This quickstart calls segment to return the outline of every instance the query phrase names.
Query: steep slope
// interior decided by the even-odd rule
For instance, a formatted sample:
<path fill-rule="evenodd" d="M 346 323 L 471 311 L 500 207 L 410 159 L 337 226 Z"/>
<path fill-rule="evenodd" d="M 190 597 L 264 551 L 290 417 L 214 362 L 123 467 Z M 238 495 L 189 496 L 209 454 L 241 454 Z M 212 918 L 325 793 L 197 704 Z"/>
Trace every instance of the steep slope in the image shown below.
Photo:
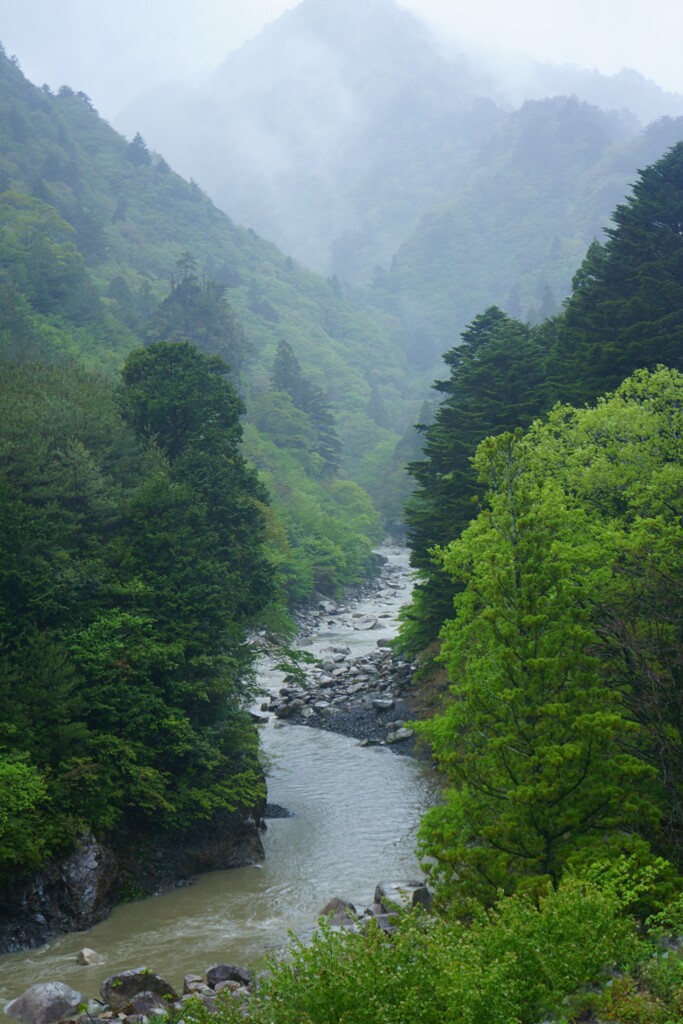
<path fill-rule="evenodd" d="M 0 59 L 0 189 L 13 188 L 51 203 L 74 229 L 74 240 L 85 257 L 88 269 L 110 308 L 134 323 L 143 321 L 151 306 L 166 295 L 177 262 L 185 251 L 191 253 L 203 274 L 227 286 L 229 301 L 246 336 L 248 364 L 244 387 L 257 393 L 266 386 L 277 345 L 282 338 L 292 345 L 306 372 L 312 374 L 329 392 L 330 403 L 356 437 L 348 452 L 355 458 L 363 446 L 372 444 L 378 427 L 365 414 L 374 387 L 379 387 L 395 429 L 403 429 L 414 411 L 418 389 L 391 337 L 394 326 L 389 318 L 365 314 L 345 302 L 338 287 L 296 265 L 293 260 L 249 230 L 239 227 L 210 202 L 195 182 L 182 180 L 163 158 L 151 153 L 140 136 L 130 144 L 99 118 L 86 96 L 64 88 L 55 96 L 29 85 L 16 65 L 3 55 Z M 391 376 L 382 370 L 391 365 Z"/>

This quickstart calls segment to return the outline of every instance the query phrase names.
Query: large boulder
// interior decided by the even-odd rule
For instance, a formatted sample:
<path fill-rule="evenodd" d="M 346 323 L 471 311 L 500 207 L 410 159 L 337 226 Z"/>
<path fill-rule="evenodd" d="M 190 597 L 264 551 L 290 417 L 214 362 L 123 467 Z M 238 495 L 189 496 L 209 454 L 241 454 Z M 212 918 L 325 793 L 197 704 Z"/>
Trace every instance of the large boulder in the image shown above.
<path fill-rule="evenodd" d="M 357 921 L 357 914 L 355 906 L 349 902 L 337 897 L 333 897 L 325 906 L 322 910 L 320 916 L 328 919 L 330 924 L 334 928 L 355 928 Z"/>
<path fill-rule="evenodd" d="M 95 951 L 87 947 L 83 947 L 78 953 L 76 957 L 76 961 L 79 965 L 84 966 L 101 965 L 105 962 L 103 956 Z"/>
<path fill-rule="evenodd" d="M 153 1016 L 168 1016 L 171 999 L 165 999 L 156 993 L 146 991 L 138 993 L 132 997 L 127 1006 L 127 1016 L 136 1015 L 146 1018 Z"/>
<path fill-rule="evenodd" d="M 379 623 L 377 618 L 373 616 L 363 616 L 354 620 L 353 625 L 354 630 L 361 631 L 373 630 L 379 627 Z"/>
<path fill-rule="evenodd" d="M 218 964 L 208 969 L 206 975 L 207 984 L 213 989 L 221 983 L 228 981 L 237 982 L 242 986 L 250 986 L 252 977 L 251 972 L 247 969 L 232 965 Z"/>
<path fill-rule="evenodd" d="M 100 988 L 101 999 L 116 1013 L 126 1010 L 135 996 L 141 993 L 149 993 L 157 995 L 168 1003 L 177 1001 L 178 995 L 171 985 L 147 967 L 139 967 L 111 976 L 103 981 Z"/>
<path fill-rule="evenodd" d="M 84 929 L 106 916 L 112 907 L 118 882 L 118 866 L 113 852 L 89 835 L 84 837 L 80 846 L 63 862 L 62 875 L 67 898 L 64 902 L 70 908 L 76 929 Z"/>
<path fill-rule="evenodd" d="M 49 982 L 34 985 L 5 1007 L 5 1014 L 25 1024 L 50 1024 L 75 1014 L 88 1001 L 86 996 L 61 982 Z"/>
<path fill-rule="evenodd" d="M 412 738 L 414 736 L 414 732 L 409 728 L 401 727 L 392 732 L 389 732 L 386 738 L 386 742 L 389 744 L 394 744 L 405 741 Z"/>

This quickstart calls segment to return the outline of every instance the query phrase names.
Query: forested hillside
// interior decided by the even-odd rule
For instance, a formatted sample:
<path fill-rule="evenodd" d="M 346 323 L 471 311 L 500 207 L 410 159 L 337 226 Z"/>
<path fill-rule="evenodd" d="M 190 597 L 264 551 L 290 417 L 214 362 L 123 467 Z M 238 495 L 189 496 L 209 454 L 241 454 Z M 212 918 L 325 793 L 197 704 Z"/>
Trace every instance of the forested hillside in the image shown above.
<path fill-rule="evenodd" d="M 574 278 L 572 293 L 562 313 L 532 328 L 493 307 L 476 317 L 444 357 L 451 375 L 434 386 L 445 395 L 424 435 L 424 457 L 409 467 L 417 487 L 406 510 L 413 563 L 420 575 L 415 606 L 407 615 L 403 635 L 409 650 L 422 650 L 435 640 L 452 606 L 454 584 L 435 563 L 431 552 L 459 535 L 474 517 L 482 488 L 471 461 L 478 444 L 490 435 L 525 427 L 559 401 L 592 402 L 605 391 L 615 389 L 634 370 L 664 365 L 683 372 L 683 348 L 680 323 L 683 309 L 679 265 L 682 255 L 679 227 L 681 198 L 683 194 L 683 143 L 678 143 L 662 158 L 642 172 L 626 202 L 617 207 L 604 245 L 594 241 Z"/>
<path fill-rule="evenodd" d="M 143 342 L 186 338 L 205 352 L 224 356 L 253 416 L 246 433 L 245 450 L 270 481 L 279 516 L 269 536 L 290 600 L 302 600 L 315 589 L 332 590 L 361 577 L 380 527 L 370 500 L 349 478 L 357 477 L 364 460 L 390 451 L 418 406 L 419 389 L 391 340 L 392 321 L 352 309 L 333 285 L 296 266 L 291 259 L 222 215 L 193 183 L 184 181 L 138 137 L 129 144 L 100 119 L 85 96 L 64 87 L 56 97 L 27 83 L 14 61 L 0 57 L 1 213 L 0 219 L 3 310 L 6 353 L 24 358 L 29 338 L 34 354 L 44 359 L 70 355 L 93 370 L 116 373 L 128 352 Z M 278 419 L 258 412 L 271 403 L 273 366 L 280 341 L 289 345 L 334 421 L 340 441 L 334 475 L 308 455 L 306 435 L 317 430 L 310 411 L 284 407 Z M 392 374 L 380 368 L 392 364 Z"/>
<path fill-rule="evenodd" d="M 425 215 L 417 228 L 396 253 L 387 271 L 376 275 L 371 291 L 375 304 L 401 318 L 410 359 L 430 368 L 438 354 L 447 350 L 467 323 L 486 307 L 494 303 L 515 318 L 537 324 L 559 311 L 570 290 L 572 277 L 592 240 L 603 238 L 611 213 L 638 173 L 683 137 L 683 119 L 661 119 L 633 136 L 620 115 L 605 113 L 571 98 L 561 97 L 527 103 L 491 136 L 446 203 Z"/>

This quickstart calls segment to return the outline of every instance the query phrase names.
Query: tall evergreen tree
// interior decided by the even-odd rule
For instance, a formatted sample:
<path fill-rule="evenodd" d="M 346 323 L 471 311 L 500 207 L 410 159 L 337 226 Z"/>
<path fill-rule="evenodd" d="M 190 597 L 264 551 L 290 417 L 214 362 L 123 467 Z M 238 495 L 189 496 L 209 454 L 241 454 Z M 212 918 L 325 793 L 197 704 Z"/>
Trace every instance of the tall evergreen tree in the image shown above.
<path fill-rule="evenodd" d="M 282 339 L 278 345 L 271 378 L 274 390 L 286 392 L 290 397 L 294 406 L 307 415 L 316 435 L 313 451 L 323 460 L 324 475 L 332 476 L 337 472 L 341 463 L 341 445 L 336 428 L 336 422 L 323 393 L 322 389 L 305 375 L 290 345 Z"/>
<path fill-rule="evenodd" d="M 457 537 L 476 514 L 479 487 L 471 461 L 478 443 L 487 436 L 528 424 L 545 407 L 544 354 L 538 332 L 506 315 L 495 306 L 478 315 L 462 334 L 462 343 L 448 351 L 443 358 L 450 369 L 450 378 L 433 386 L 446 397 L 436 411 L 432 424 L 424 429 L 424 459 L 408 467 L 418 486 L 406 509 L 411 562 L 419 574 L 413 605 L 406 614 L 401 637 L 410 651 L 424 650 L 438 635 L 441 624 L 452 612 L 454 585 L 432 558 L 432 550 Z"/>
<path fill-rule="evenodd" d="M 576 403 L 590 401 L 605 391 L 614 390 L 633 370 L 661 365 L 683 369 L 683 143 L 678 143 L 661 159 L 641 172 L 627 201 L 616 208 L 605 244 L 593 243 L 575 279 L 549 367 L 555 396 Z"/>
<path fill-rule="evenodd" d="M 149 342 L 162 341 L 189 341 L 204 353 L 219 355 L 237 375 L 241 371 L 247 345 L 243 333 L 236 321 L 226 298 L 227 286 L 211 280 L 202 282 L 199 277 L 197 263 L 193 256 L 186 251 L 176 263 L 176 273 L 171 282 L 171 292 L 150 317 L 145 330 L 145 336 Z"/>

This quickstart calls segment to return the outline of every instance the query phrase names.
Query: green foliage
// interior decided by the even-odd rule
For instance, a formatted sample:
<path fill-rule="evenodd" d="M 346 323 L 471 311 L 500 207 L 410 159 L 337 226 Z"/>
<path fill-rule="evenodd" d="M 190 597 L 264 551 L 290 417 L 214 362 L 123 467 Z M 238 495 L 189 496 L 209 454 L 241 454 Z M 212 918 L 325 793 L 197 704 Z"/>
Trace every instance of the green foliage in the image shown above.
<path fill-rule="evenodd" d="M 291 347 L 286 341 L 280 341 L 273 366 L 272 381 L 274 392 L 284 392 L 289 396 L 294 407 L 306 416 L 312 435 L 311 449 L 321 460 L 321 472 L 328 476 L 335 475 L 339 468 L 341 460 L 341 445 L 337 434 L 335 420 L 321 389 L 304 375 Z M 277 443 L 278 431 L 272 432 Z"/>
<path fill-rule="evenodd" d="M 142 833 L 187 828 L 200 819 L 216 818 L 261 800 L 264 789 L 255 733 L 243 708 L 251 696 L 251 655 L 246 638 L 272 594 L 271 569 L 263 554 L 263 490 L 239 453 L 241 403 L 226 378 L 226 365 L 186 344 L 158 344 L 132 356 L 118 395 L 110 384 L 74 367 L 2 364 L 0 411 L 0 670 L 3 837 L 0 847 L 0 877 L 31 866 L 64 848 L 84 829 Z M 21 801 L 13 792 L 14 783 L 23 785 Z"/>
<path fill-rule="evenodd" d="M 537 422 L 526 435 L 503 435 L 480 444 L 474 463 L 488 489 L 488 509 L 441 554 L 445 567 L 464 587 L 455 600 L 456 617 L 444 627 L 442 655 L 453 687 L 441 713 L 421 727 L 453 787 L 445 805 L 428 813 L 422 829 L 423 852 L 436 858 L 433 873 L 443 881 L 445 898 L 458 900 L 470 893 L 490 902 L 497 890 L 532 885 L 547 875 L 556 883 L 568 859 L 595 857 L 601 848 L 628 850 L 639 833 L 681 864 L 678 842 L 680 797 L 675 779 L 680 747 L 678 685 L 681 617 L 680 570 L 681 528 L 676 495 L 680 495 L 682 377 L 662 368 L 652 375 L 642 371 L 593 409 L 556 408 L 545 423 Z"/>
<path fill-rule="evenodd" d="M 297 445 L 281 447 L 246 425 L 244 452 L 257 468 L 261 479 L 267 487 L 277 518 L 268 517 L 268 553 L 277 568 L 280 583 L 291 606 L 306 600 L 314 591 L 338 595 L 344 587 L 361 581 L 373 564 L 372 549 L 383 537 L 379 517 L 368 495 L 353 481 L 321 478 L 308 472 L 309 454 Z"/>
<path fill-rule="evenodd" d="M 411 913 L 400 918 L 396 933 L 388 937 L 373 924 L 360 934 L 333 931 L 323 922 L 309 945 L 294 940 L 290 960 L 274 964 L 249 1004 L 249 1017 L 258 1024 L 412 1024 L 415 1020 L 427 1024 L 532 1024 L 554 1013 L 562 1020 L 569 1003 L 591 986 L 606 982 L 607 973 L 642 958 L 646 947 L 636 939 L 632 922 L 624 913 L 624 902 L 608 888 L 590 881 L 568 878 L 557 891 L 545 891 L 536 904 L 525 897 L 504 898 L 489 912 L 474 908 L 468 922 L 444 917 L 424 918 Z M 217 1012 L 219 1021 L 233 1020 L 234 1001 Z"/>
<path fill-rule="evenodd" d="M 38 811 L 46 799 L 46 788 L 44 779 L 36 768 L 13 756 L 0 753 L 0 864 L 23 868 L 39 864 L 44 854 L 45 843 L 44 820 Z"/>
<path fill-rule="evenodd" d="M 178 279 L 174 276 L 171 281 L 172 289 L 170 294 L 151 315 L 145 326 L 145 335 L 148 341 L 189 341 L 203 352 L 220 356 L 237 374 L 242 366 L 246 342 L 226 299 L 227 287 L 215 281 L 199 281 L 197 262 L 189 253 L 184 253 L 176 264 Z"/>

